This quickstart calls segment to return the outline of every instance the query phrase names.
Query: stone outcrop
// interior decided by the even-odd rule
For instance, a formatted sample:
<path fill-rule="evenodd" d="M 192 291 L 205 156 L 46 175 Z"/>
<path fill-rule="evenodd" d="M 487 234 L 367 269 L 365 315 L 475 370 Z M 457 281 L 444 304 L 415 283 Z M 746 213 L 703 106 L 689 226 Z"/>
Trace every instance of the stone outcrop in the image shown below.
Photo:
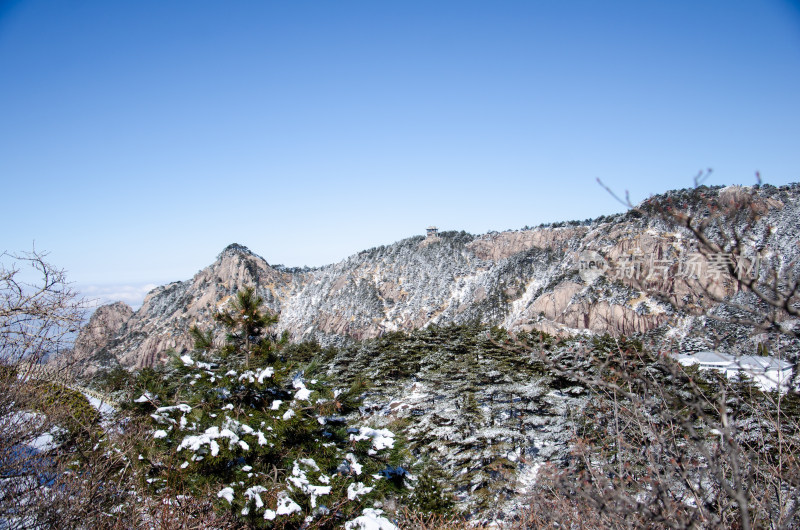
<path fill-rule="evenodd" d="M 91 376 L 100 369 L 107 368 L 112 368 L 118 365 L 116 357 L 108 355 L 96 355 L 104 351 L 109 341 L 116 336 L 134 314 L 133 309 L 123 302 L 115 302 L 97 308 L 86 325 L 81 329 L 74 343 L 72 359 L 76 373 L 80 376 Z"/>
<path fill-rule="evenodd" d="M 582 237 L 587 232 L 589 228 L 585 226 L 577 226 L 575 227 L 545 227 L 531 230 L 509 231 L 498 233 L 491 233 L 476 239 L 467 245 L 470 251 L 480 258 L 485 260 L 498 261 L 533 248 L 562 248 L 572 240 Z"/>
<path fill-rule="evenodd" d="M 286 300 L 304 282 L 305 274 L 284 272 L 271 267 L 265 260 L 237 243 L 225 248 L 212 265 L 200 271 L 190 281 L 176 282 L 156 288 L 147 295 L 142 306 L 108 345 L 107 350 L 117 358 L 123 366 L 138 368 L 165 361 L 171 351 L 181 352 L 193 346 L 189 331 L 195 325 L 206 327 L 213 325 L 213 314 L 225 306 L 238 291 L 247 286 L 257 286 L 257 292 L 264 299 L 266 309 L 273 312 L 280 313 Z"/>

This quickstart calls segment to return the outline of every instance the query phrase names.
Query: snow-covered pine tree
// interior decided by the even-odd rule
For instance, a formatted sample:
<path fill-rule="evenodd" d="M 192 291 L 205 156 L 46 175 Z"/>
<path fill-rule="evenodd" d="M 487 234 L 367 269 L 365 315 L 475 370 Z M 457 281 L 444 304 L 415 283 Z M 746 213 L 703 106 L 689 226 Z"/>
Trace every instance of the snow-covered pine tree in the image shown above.
<path fill-rule="evenodd" d="M 216 496 L 216 507 L 247 526 L 271 528 L 335 528 L 367 512 L 391 524 L 372 503 L 401 493 L 395 484 L 380 477 L 381 470 L 402 464 L 403 451 L 390 430 L 348 425 L 345 417 L 358 402 L 363 387 L 336 388 L 321 374 L 314 372 L 314 363 L 304 366 L 281 354 L 282 345 L 268 330 L 277 319 L 261 312 L 261 301 L 250 288 L 239 292 L 231 307 L 215 318 L 227 328 L 223 347 L 216 347 L 209 332 L 194 328 L 195 350 L 189 355 L 175 356 L 171 367 L 161 377 L 139 377 L 136 407 L 152 424 L 152 440 L 142 441 L 140 462 L 145 466 L 153 495 L 166 494 L 182 489 L 191 494 L 210 492 Z"/>

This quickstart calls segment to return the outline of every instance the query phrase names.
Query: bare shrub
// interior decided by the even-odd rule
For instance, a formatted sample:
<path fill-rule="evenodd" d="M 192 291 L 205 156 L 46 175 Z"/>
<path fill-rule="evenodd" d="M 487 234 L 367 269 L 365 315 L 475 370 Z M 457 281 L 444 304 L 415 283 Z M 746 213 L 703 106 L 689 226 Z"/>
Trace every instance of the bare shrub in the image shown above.
<path fill-rule="evenodd" d="M 0 526 L 14 528 L 75 528 L 129 526 L 134 514 L 129 508 L 137 496 L 131 461 L 137 435 L 134 429 L 106 429 L 102 424 L 100 414 L 80 390 L 73 386 L 70 375 L 71 359 L 69 346 L 83 318 L 85 304 L 72 289 L 63 272 L 48 262 L 45 254 L 35 251 L 21 254 L 1 254 L 0 268 Z"/>
<path fill-rule="evenodd" d="M 0 496 L 0 517 L 5 521 L 27 522 L 32 499 L 39 491 L 48 488 L 54 477 L 55 464 L 49 452 L 56 444 L 55 438 L 60 434 L 55 409 L 50 415 L 43 410 L 45 398 L 55 398 L 55 394 L 67 389 L 60 387 L 41 388 L 45 372 L 43 361 L 64 351 L 71 333 L 75 332 L 83 317 L 83 306 L 66 281 L 64 272 L 54 267 L 45 260 L 46 255 L 35 251 L 29 253 L 0 255 L 0 476 L 3 486 Z"/>

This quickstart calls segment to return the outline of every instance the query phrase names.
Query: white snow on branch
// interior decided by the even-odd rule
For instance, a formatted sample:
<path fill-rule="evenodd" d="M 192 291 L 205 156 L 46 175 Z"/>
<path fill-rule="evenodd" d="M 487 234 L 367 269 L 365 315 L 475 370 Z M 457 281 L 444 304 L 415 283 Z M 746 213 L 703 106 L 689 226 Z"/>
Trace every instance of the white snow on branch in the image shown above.
<path fill-rule="evenodd" d="M 352 520 L 345 523 L 345 528 L 348 530 L 398 530 L 396 526 L 390 521 L 381 515 L 383 511 L 378 509 L 366 508 L 362 511 L 362 515 Z"/>
<path fill-rule="evenodd" d="M 230 487 L 226 487 L 224 488 L 218 492 L 217 496 L 220 498 L 224 498 L 226 500 L 230 503 L 234 502 L 233 501 L 234 490 Z"/>
<path fill-rule="evenodd" d="M 374 487 L 369 487 L 365 486 L 361 481 L 357 483 L 352 483 L 348 486 L 347 491 L 347 496 L 349 500 L 355 500 L 358 496 L 366 494 L 372 491 Z"/>
<path fill-rule="evenodd" d="M 352 433 L 350 436 L 350 441 L 358 441 L 370 439 L 372 440 L 372 448 L 369 452 L 369 454 L 375 454 L 375 452 L 388 448 L 393 448 L 394 442 L 394 433 L 393 433 L 387 429 L 373 429 L 366 427 L 360 427 L 358 435 Z"/>

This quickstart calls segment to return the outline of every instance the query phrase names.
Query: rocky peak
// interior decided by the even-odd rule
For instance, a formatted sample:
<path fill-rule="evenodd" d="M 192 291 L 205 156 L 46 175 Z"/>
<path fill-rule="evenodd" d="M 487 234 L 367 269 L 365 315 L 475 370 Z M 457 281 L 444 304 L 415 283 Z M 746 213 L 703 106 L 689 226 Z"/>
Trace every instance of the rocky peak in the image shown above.
<path fill-rule="evenodd" d="M 189 331 L 194 324 L 204 329 L 210 329 L 216 326 L 213 317 L 214 313 L 225 306 L 237 292 L 248 286 L 256 286 L 257 294 L 264 299 L 266 310 L 280 314 L 287 299 L 306 281 L 307 275 L 301 272 L 289 272 L 272 268 L 265 260 L 242 245 L 234 243 L 223 249 L 215 262 L 198 272 L 192 279 L 159 287 L 149 293 L 139 310 L 109 344 L 107 348 L 124 366 L 140 368 L 164 361 L 171 350 L 181 352 L 190 349 L 193 343 Z"/>
<path fill-rule="evenodd" d="M 113 366 L 117 363 L 115 359 L 98 357 L 94 354 L 103 350 L 111 339 L 117 335 L 134 314 L 133 309 L 123 302 L 116 302 L 98 307 L 90 318 L 88 322 L 80 331 L 73 348 L 74 361 L 79 375 L 90 376 L 110 362 Z"/>
<path fill-rule="evenodd" d="M 264 259 L 254 253 L 247 247 L 243 245 L 236 243 L 232 243 L 223 249 L 221 253 L 217 256 L 217 260 L 222 260 L 227 257 L 256 257 L 263 260 Z"/>
<path fill-rule="evenodd" d="M 81 330 L 75 342 L 74 349 L 74 353 L 83 353 L 104 346 L 109 339 L 109 335 L 118 332 L 130 318 L 134 313 L 133 309 L 124 302 L 119 301 L 101 306 L 95 310 L 87 324 Z"/>

